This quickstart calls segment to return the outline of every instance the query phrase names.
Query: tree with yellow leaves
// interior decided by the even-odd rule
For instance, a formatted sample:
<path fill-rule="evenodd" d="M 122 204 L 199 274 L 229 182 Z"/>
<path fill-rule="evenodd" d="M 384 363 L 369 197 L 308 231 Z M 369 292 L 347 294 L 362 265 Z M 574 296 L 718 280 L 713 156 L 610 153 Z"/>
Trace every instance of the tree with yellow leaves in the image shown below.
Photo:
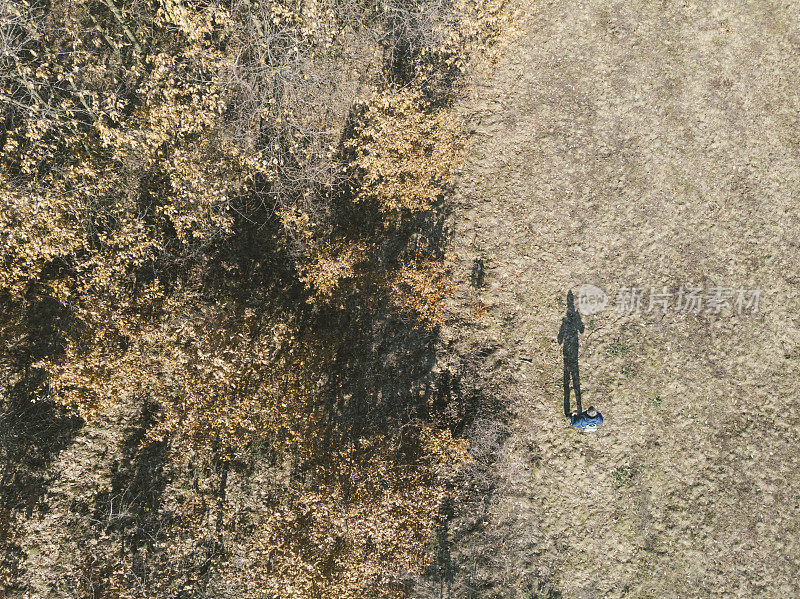
<path fill-rule="evenodd" d="M 402 577 L 426 564 L 425 544 L 437 522 L 437 509 L 459 464 L 469 458 L 464 442 L 415 404 L 451 288 L 438 227 L 464 137 L 450 107 L 468 56 L 499 37 L 504 5 L 479 2 L 363 3 L 335 0 L 220 1 L 140 0 L 0 0 L 0 262 L 0 366 L 5 414 L 47 405 L 55 424 L 81 416 L 87 430 L 109 438 L 107 450 L 83 453 L 64 436 L 63 455 L 75 455 L 76 465 L 58 462 L 55 449 L 38 467 L 52 482 L 47 506 L 40 497 L 24 518 L 18 512 L 25 485 L 10 485 L 0 504 L 0 534 L 6 545 L 0 583 L 7 594 L 131 597 L 198 596 L 273 597 L 403 597 Z M 3 457 L 12 460 L 12 445 L 2 445 Z"/>

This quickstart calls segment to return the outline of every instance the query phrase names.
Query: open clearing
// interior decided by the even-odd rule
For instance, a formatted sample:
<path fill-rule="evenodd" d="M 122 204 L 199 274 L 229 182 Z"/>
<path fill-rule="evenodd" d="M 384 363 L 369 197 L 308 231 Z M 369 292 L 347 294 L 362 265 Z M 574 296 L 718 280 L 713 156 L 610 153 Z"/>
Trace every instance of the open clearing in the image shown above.
<path fill-rule="evenodd" d="M 622 2 L 557 0 L 522 5 L 521 35 L 512 41 L 499 67 L 488 78 L 478 79 L 463 108 L 474 130 L 473 143 L 459 183 L 455 247 L 460 269 L 459 311 L 468 326 L 449 332 L 464 348 L 479 343 L 498 348 L 485 365 L 511 411 L 510 433 L 494 466 L 499 485 L 488 503 L 482 540 L 465 538 L 453 548 L 460 569 L 451 586 L 452 597 L 480 587 L 479 597 L 534 597 L 537 588 L 570 597 L 790 597 L 800 595 L 800 412 L 798 405 L 800 347 L 800 4 L 787 1 Z M 583 284 L 595 284 L 609 293 L 609 305 L 600 314 L 583 317 L 588 329 L 581 337 L 581 374 L 585 408 L 594 403 L 607 420 L 597 435 L 580 435 L 562 417 L 561 352 L 556 340 L 567 291 Z M 687 312 L 647 310 L 649 290 L 682 286 L 761 289 L 758 311 Z M 645 289 L 641 312 L 615 313 L 618 291 L 632 285 Z M 467 281 L 476 256 L 486 261 L 486 286 L 474 291 Z M 480 558 L 466 545 L 485 542 Z"/>

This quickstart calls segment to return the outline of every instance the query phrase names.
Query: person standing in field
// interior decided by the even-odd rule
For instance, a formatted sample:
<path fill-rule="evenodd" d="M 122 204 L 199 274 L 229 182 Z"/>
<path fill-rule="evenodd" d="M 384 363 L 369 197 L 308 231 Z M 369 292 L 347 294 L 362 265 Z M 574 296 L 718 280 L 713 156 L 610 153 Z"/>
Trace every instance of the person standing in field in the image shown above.
<path fill-rule="evenodd" d="M 570 417 L 570 422 L 571 426 L 585 433 L 589 433 L 596 432 L 598 428 L 604 421 L 602 414 L 591 405 L 586 412 L 580 413 L 576 411 L 573 411 Z"/>

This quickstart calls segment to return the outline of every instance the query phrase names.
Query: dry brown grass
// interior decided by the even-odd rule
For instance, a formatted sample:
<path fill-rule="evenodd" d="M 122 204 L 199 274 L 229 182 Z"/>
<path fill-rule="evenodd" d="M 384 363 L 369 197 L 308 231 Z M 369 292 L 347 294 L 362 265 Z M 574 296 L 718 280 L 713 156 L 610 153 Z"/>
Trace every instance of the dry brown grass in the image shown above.
<path fill-rule="evenodd" d="M 468 322 L 477 299 L 488 305 L 488 317 L 459 332 L 464 350 L 478 343 L 502 345 L 485 364 L 485 377 L 513 410 L 512 431 L 493 470 L 499 482 L 484 525 L 467 531 L 457 521 L 451 525 L 456 572 L 450 597 L 535 597 L 533 589 L 561 591 L 563 597 L 782 597 L 798 595 L 798 425 L 798 349 L 800 345 L 796 239 L 800 236 L 796 81 L 800 15 L 795 4 L 700 2 L 526 3 L 524 29 L 493 78 L 476 83 L 476 94 L 462 106 L 476 132 L 461 183 L 456 221 L 463 315 Z M 597 435 L 579 435 L 561 416 L 561 356 L 556 337 L 567 290 L 585 283 L 600 285 L 613 295 L 623 286 L 727 285 L 762 288 L 761 310 L 756 315 L 616 315 L 609 309 L 592 319 L 581 341 L 581 371 L 586 405 L 594 403 L 607 420 Z M 474 291 L 468 285 L 476 241 L 486 259 L 486 290 Z"/>

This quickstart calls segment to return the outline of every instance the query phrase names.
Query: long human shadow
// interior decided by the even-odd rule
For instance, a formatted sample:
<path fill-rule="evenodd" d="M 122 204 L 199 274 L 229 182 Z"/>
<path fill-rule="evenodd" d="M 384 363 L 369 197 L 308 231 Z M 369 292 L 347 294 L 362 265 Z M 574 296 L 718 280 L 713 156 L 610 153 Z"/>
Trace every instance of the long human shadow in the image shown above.
<path fill-rule="evenodd" d="M 562 319 L 561 325 L 558 335 L 558 342 L 562 345 L 563 357 L 563 366 L 564 415 L 570 417 L 570 382 L 575 393 L 578 414 L 582 413 L 578 358 L 579 334 L 584 332 L 585 328 L 580 315 L 574 304 L 574 296 L 571 290 L 567 293 L 567 307 L 566 314 Z"/>

